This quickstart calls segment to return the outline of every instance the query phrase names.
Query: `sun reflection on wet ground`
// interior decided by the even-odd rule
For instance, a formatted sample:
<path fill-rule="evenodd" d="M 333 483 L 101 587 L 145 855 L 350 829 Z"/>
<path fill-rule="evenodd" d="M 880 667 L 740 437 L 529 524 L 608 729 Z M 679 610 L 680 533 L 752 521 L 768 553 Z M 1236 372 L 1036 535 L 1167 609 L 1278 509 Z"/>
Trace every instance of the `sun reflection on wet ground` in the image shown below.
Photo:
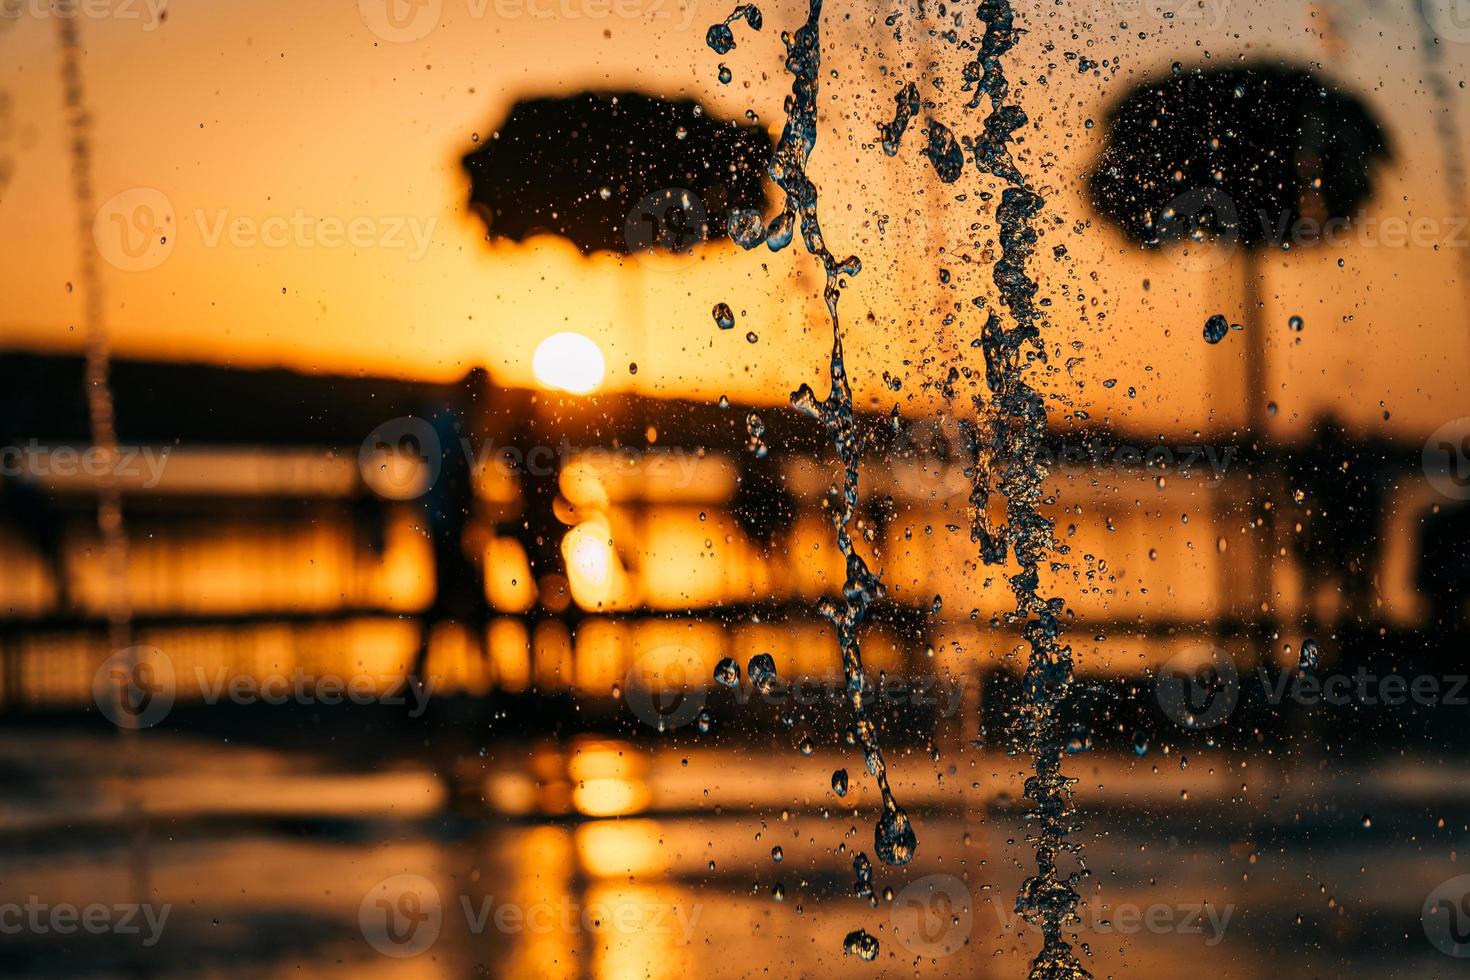
<path fill-rule="evenodd" d="M 317 759 L 154 736 L 140 773 L 126 787 L 110 739 L 55 736 L 11 739 L 0 762 L 18 789 L 0 807 L 0 899 L 23 908 L 143 903 L 164 919 L 153 943 L 145 915 L 138 935 L 30 931 L 7 939 L 6 976 L 146 975 L 607 978 L 788 976 L 857 968 L 841 956 L 841 935 L 862 923 L 884 944 L 874 976 L 1015 976 L 1037 938 L 1009 910 L 1025 856 L 1014 759 L 969 751 L 941 762 L 948 789 L 925 758 L 901 754 L 894 764 L 925 845 L 913 867 L 878 874 L 876 907 L 852 894 L 851 856 L 863 847 L 869 798 L 817 792 L 838 755 L 684 749 L 605 738 L 499 745 L 484 762 L 492 814 L 471 820 L 446 818 L 435 774 L 408 763 L 379 770 L 332 770 Z M 1213 973 L 1234 976 L 1444 976 L 1453 963 L 1428 942 L 1418 919 L 1426 894 L 1458 869 L 1453 841 L 1470 818 L 1469 772 L 1415 760 L 1376 763 L 1353 773 L 1250 762 L 1219 752 L 1189 757 L 1096 755 L 1076 769 L 1095 876 L 1086 882 L 1082 934 L 1097 975 L 1176 977 L 1207 954 Z M 134 839 L 120 805 L 126 788 L 153 814 L 146 840 Z"/>

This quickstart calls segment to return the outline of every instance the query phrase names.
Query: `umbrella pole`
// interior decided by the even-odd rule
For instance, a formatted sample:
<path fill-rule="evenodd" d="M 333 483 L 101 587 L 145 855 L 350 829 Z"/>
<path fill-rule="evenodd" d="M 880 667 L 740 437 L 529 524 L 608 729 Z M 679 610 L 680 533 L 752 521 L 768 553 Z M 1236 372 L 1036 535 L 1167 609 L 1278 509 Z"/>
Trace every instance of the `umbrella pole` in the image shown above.
<path fill-rule="evenodd" d="M 1417 0 L 1416 6 L 1420 24 L 1420 39 L 1426 79 L 1438 107 L 1436 127 L 1443 149 L 1446 200 L 1462 214 L 1470 213 L 1470 198 L 1466 194 L 1466 169 L 1449 84 L 1443 64 L 1443 52 L 1429 9 L 1432 0 Z M 1470 250 L 1460 249 L 1460 267 L 1463 298 L 1470 311 Z"/>
<path fill-rule="evenodd" d="M 97 520 L 105 575 L 104 606 L 109 654 L 128 651 L 127 668 L 130 678 L 138 668 L 129 577 L 129 546 L 115 464 L 118 458 L 115 406 L 110 385 L 111 349 L 103 280 L 91 229 L 97 212 L 94 194 L 95 173 L 94 124 L 84 83 L 85 50 L 76 2 L 63 2 L 55 19 L 67 125 L 70 131 L 71 187 L 79 245 L 79 279 L 84 300 L 86 402 L 92 443 L 106 462 L 97 489 Z M 148 843 L 152 826 L 142 784 L 142 760 L 137 725 L 118 725 L 122 746 L 126 844 L 130 885 L 139 903 L 148 901 L 153 893 Z M 117 683 L 118 709 L 129 696 L 127 681 Z M 134 969 L 141 971 L 141 965 L 130 956 Z"/>
<path fill-rule="evenodd" d="M 1254 250 L 1246 249 L 1244 254 L 1245 358 L 1247 421 L 1246 431 L 1251 463 L 1248 515 L 1255 528 L 1251 551 L 1250 595 L 1252 607 L 1246 621 L 1253 643 L 1252 658 L 1263 664 L 1269 661 L 1274 619 L 1272 611 L 1272 574 L 1276 548 L 1275 517 L 1272 488 L 1275 476 L 1269 457 L 1267 427 L 1266 329 L 1261 288 L 1261 264 Z"/>

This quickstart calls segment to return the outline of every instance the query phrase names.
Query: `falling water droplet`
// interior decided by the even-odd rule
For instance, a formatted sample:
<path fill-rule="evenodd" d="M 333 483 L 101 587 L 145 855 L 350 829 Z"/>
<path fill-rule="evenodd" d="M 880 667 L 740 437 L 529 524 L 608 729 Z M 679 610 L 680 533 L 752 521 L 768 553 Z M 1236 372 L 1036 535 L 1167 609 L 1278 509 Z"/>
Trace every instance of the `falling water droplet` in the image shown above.
<path fill-rule="evenodd" d="M 1227 336 L 1230 326 L 1228 321 L 1223 315 L 1217 314 L 1210 317 L 1205 324 L 1203 334 L 1206 341 L 1211 344 L 1217 344 Z"/>
<path fill-rule="evenodd" d="M 743 17 L 752 29 L 760 31 L 763 21 L 761 13 L 755 4 L 743 4 L 737 6 L 725 21 L 710 26 L 706 35 L 706 44 L 718 54 L 726 54 L 737 46 L 730 24 Z"/>
<path fill-rule="evenodd" d="M 930 119 L 928 123 L 928 133 L 929 141 L 927 147 L 921 151 L 931 162 L 941 182 L 952 183 L 957 180 L 963 171 L 964 161 L 964 154 L 950 130 L 940 122 Z"/>
<path fill-rule="evenodd" d="M 880 132 L 884 152 L 891 156 L 897 154 L 900 147 L 902 137 L 913 117 L 921 110 L 921 100 L 917 87 L 910 81 L 899 92 L 896 97 L 895 117 L 891 123 L 880 123 L 878 127 Z"/>
<path fill-rule="evenodd" d="M 855 955 L 860 959 L 868 962 L 875 960 L 878 954 L 880 946 L 879 941 L 864 930 L 860 929 L 851 932 L 844 938 L 844 954 L 849 955 Z"/>
<path fill-rule="evenodd" d="M 730 238 L 744 249 L 748 250 L 754 248 L 764 240 L 766 231 L 764 220 L 759 210 L 738 208 L 730 211 L 727 222 L 727 228 Z"/>
<path fill-rule="evenodd" d="M 1298 669 L 1301 674 L 1315 674 L 1320 661 L 1320 650 L 1316 641 L 1310 637 L 1303 640 L 1300 648 Z"/>
<path fill-rule="evenodd" d="M 853 858 L 853 868 L 855 876 L 854 893 L 857 897 L 868 898 L 872 896 L 874 885 L 874 870 L 871 862 L 865 853 L 860 852 Z"/>
<path fill-rule="evenodd" d="M 784 248 L 791 242 L 795 228 L 795 214 L 789 210 L 784 210 L 771 221 L 766 233 L 766 242 L 769 249 L 774 252 Z"/>
<path fill-rule="evenodd" d="M 918 842 L 906 812 L 900 808 L 886 806 L 875 828 L 875 850 L 881 860 L 887 864 L 897 866 L 905 865 L 911 860 Z"/>
<path fill-rule="evenodd" d="M 769 694 L 773 688 L 777 679 L 776 665 L 773 656 L 769 653 L 761 653 L 751 658 L 748 663 L 747 673 L 751 681 L 762 694 Z"/>
<path fill-rule="evenodd" d="M 740 669 L 738 664 L 734 659 L 727 657 L 721 659 L 715 667 L 713 676 L 716 681 L 724 686 L 732 688 L 737 686 L 740 682 Z"/>

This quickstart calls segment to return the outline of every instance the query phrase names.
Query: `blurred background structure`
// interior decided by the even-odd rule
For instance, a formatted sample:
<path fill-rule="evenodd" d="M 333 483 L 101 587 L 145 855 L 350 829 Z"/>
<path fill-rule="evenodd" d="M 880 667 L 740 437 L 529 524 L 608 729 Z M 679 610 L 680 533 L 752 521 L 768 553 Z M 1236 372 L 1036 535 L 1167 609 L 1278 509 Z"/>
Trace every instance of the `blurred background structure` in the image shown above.
<path fill-rule="evenodd" d="M 858 968 L 884 975 L 1021 976 L 1037 936 L 1010 912 L 1026 830 L 1013 726 L 1022 662 L 1005 581 L 975 563 L 960 424 L 982 382 L 960 283 L 994 235 L 923 163 L 877 152 L 898 76 L 938 57 L 925 7 L 833 25 L 817 176 L 827 236 L 865 260 L 844 301 L 865 452 L 861 537 L 887 587 L 863 638 L 878 722 L 921 847 L 910 869 L 881 869 L 874 894 L 854 894 L 851 870 L 877 796 L 850 741 L 835 639 L 816 609 L 844 580 L 830 525 L 835 465 L 824 434 L 786 405 L 789 392 L 826 371 L 816 267 L 727 241 L 731 212 L 769 209 L 763 170 L 785 87 L 777 36 L 800 11 L 780 5 L 717 58 L 702 37 L 727 11 L 649 1 L 619 13 L 583 3 L 546 18 L 528 7 L 466 4 L 111 8 L 58 48 L 55 13 L 1 2 L 0 233 L 0 766 L 11 789 L 0 802 L 0 973 L 30 976 L 738 976 Z M 1050 303 L 1052 510 L 1065 551 L 1053 573 L 1081 678 L 1067 713 L 1089 866 L 1080 931 L 1097 975 L 1172 976 L 1201 961 L 1231 976 L 1447 976 L 1470 935 L 1444 946 L 1426 920 L 1470 833 L 1461 653 L 1470 630 L 1470 356 L 1462 103 L 1468 32 L 1438 3 L 1229 3 L 1025 6 L 1017 76 L 1034 125 L 1016 153 L 1050 198 L 1038 272 Z M 10 907 L 167 906 L 156 943 L 119 930 L 8 929 Z M 782 688 L 716 685 L 715 663 L 772 653 Z M 1282 696 L 1301 677 L 1375 679 L 1342 703 Z M 843 963 L 842 936 L 864 923 L 884 944 L 877 964 Z M 116 496 L 127 562 L 111 575 L 99 516 Z M 1434 679 L 1435 698 L 1385 704 L 1380 679 Z M 496 905 L 549 915 L 545 929 L 475 915 Z M 929 85 L 923 109 L 943 118 L 956 95 Z M 1129 910 L 1165 910 L 1156 927 L 1128 926 Z M 104 429 L 117 455 L 95 467 Z M 1237 328 L 1200 337 L 1215 314 Z"/>

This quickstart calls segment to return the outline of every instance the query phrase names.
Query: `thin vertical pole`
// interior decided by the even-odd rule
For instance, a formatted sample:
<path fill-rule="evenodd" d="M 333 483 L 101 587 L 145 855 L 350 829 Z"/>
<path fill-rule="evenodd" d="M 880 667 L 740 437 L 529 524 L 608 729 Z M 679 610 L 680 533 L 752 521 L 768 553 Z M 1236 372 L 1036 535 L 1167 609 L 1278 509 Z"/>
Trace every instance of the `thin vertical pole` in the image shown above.
<path fill-rule="evenodd" d="M 85 393 L 92 446 L 103 462 L 97 484 L 97 521 L 106 573 L 104 595 L 108 647 L 113 653 L 129 649 L 128 678 L 138 667 L 131 643 L 132 626 L 128 580 L 128 548 L 116 471 L 118 454 L 113 397 L 110 385 L 110 353 L 104 294 L 92 230 L 97 210 L 93 182 L 92 117 L 87 104 L 82 69 L 84 50 L 80 33 L 81 15 L 77 0 L 57 0 L 55 15 L 66 125 L 69 131 L 71 193 L 76 208 L 75 221 L 85 337 Z M 126 778 L 130 867 L 134 890 L 140 902 L 149 899 L 149 876 L 146 847 L 148 831 L 147 813 L 137 792 L 136 731 L 120 725 Z M 117 698 L 126 698 L 126 680 L 118 683 Z M 127 711 L 117 711 L 117 719 L 131 717 Z"/>

